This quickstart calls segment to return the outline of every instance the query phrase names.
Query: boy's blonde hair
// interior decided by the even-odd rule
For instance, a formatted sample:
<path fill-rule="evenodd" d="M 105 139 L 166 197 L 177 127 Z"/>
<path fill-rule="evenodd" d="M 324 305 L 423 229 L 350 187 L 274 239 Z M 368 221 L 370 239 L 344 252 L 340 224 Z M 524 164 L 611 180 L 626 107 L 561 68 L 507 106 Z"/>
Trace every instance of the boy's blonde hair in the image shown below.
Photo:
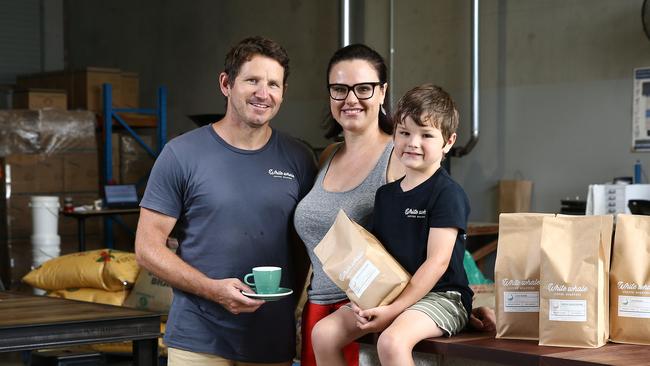
<path fill-rule="evenodd" d="M 453 100 L 449 94 L 440 87 L 432 84 L 423 84 L 408 91 L 399 101 L 394 116 L 395 126 L 404 123 L 404 119 L 408 117 L 412 118 L 414 122 L 420 126 L 431 125 L 441 130 L 443 136 L 446 142 L 456 130 L 459 124 L 459 114 Z"/>

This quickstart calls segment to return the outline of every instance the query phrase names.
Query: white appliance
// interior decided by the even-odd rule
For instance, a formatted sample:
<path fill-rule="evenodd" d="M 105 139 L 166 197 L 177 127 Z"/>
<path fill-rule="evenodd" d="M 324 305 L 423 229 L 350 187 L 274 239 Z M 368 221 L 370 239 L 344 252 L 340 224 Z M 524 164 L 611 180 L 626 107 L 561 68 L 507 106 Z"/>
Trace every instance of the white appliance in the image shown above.
<path fill-rule="evenodd" d="M 589 186 L 586 208 L 586 215 L 602 215 L 606 214 L 631 213 L 627 205 L 629 200 L 638 199 L 650 200 L 650 184 L 595 184 Z"/>

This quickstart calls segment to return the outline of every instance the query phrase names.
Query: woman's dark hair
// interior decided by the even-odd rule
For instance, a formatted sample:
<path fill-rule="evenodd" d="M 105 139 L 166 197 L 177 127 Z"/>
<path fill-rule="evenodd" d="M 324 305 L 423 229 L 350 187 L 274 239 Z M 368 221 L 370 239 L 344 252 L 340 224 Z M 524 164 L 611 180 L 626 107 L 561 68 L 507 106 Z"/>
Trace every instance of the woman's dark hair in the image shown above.
<path fill-rule="evenodd" d="M 383 84 L 387 82 L 387 67 L 385 62 L 381 55 L 371 48 L 362 44 L 352 44 L 337 50 L 330 59 L 327 69 L 326 78 L 326 86 L 329 82 L 329 74 L 334 65 L 342 61 L 357 60 L 362 60 L 366 61 L 374 68 L 378 75 L 379 81 Z M 324 123 L 324 128 L 326 129 L 325 138 L 329 139 L 334 138 L 342 132 L 342 128 L 328 111 L 328 115 Z M 388 102 L 384 106 L 385 113 L 379 111 L 379 126 L 381 130 L 388 134 L 392 134 L 394 125 L 390 117 L 390 112 L 388 106 Z M 388 90 L 385 95 L 388 96 Z"/>

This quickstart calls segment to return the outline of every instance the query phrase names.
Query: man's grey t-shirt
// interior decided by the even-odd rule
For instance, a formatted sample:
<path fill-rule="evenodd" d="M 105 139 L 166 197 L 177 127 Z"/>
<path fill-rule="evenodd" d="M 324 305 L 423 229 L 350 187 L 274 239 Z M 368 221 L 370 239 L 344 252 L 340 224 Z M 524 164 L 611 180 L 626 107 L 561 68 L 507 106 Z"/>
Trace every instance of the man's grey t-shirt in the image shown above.
<path fill-rule="evenodd" d="M 208 125 L 175 138 L 166 145 L 153 168 L 141 206 L 178 219 L 176 229 L 180 245 L 177 253 L 183 260 L 212 279 L 237 278 L 241 280 L 255 266 L 271 265 L 283 267 L 281 287 L 291 287 L 290 238 L 293 212 L 298 202 L 310 190 L 315 172 L 314 157 L 302 143 L 274 129 L 268 144 L 258 150 L 242 150 L 229 145 Z M 293 298 L 263 304 L 255 313 L 233 315 L 220 305 L 197 296 L 175 289 L 164 340 L 168 346 L 198 352 L 213 354 L 230 359 L 252 362 L 280 362 L 292 359 L 295 350 L 293 306 Z"/>

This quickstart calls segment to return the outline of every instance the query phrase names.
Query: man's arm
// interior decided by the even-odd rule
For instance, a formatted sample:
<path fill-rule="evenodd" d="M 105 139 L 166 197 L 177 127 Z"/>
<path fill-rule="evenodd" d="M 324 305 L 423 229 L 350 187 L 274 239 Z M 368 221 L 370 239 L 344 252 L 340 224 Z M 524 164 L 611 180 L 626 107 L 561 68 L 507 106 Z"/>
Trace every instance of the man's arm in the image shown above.
<path fill-rule="evenodd" d="M 251 299 L 241 294 L 242 290 L 251 291 L 249 287 L 237 279 L 211 279 L 190 265 L 166 248 L 166 241 L 177 220 L 172 217 L 141 207 L 135 243 L 137 263 L 168 283 L 173 287 L 202 297 L 220 304 L 229 311 L 234 314 L 245 312 L 254 312 L 264 301 Z"/>

